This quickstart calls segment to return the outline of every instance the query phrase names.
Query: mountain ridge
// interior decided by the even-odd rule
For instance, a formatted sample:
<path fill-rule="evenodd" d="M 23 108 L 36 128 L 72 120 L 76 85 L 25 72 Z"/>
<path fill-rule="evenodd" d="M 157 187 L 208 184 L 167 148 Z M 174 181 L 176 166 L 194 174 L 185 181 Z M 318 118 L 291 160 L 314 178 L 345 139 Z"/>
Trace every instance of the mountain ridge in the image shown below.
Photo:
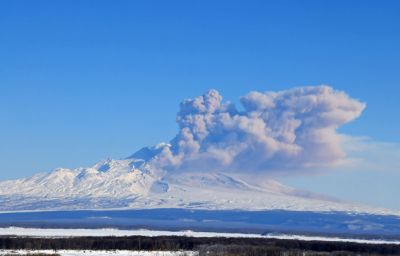
<path fill-rule="evenodd" d="M 151 159 L 155 156 L 165 147 L 169 147 L 169 144 L 164 143 L 153 147 L 143 148 L 131 156 L 120 160 L 108 159 L 99 162 L 91 167 L 72 169 L 58 168 L 49 173 L 37 174 L 29 178 L 5 181 L 0 181 L 0 211 L 25 210 L 67 210 L 90 209 L 121 209 L 174 208 L 224 210 L 229 209 L 264 210 L 326 211 L 338 211 L 360 213 L 400 215 L 398 212 L 385 209 L 376 208 L 344 202 L 306 191 L 298 190 L 284 185 L 274 180 L 265 180 L 263 185 L 252 184 L 233 175 L 222 172 L 169 172 L 155 168 L 151 163 Z"/>

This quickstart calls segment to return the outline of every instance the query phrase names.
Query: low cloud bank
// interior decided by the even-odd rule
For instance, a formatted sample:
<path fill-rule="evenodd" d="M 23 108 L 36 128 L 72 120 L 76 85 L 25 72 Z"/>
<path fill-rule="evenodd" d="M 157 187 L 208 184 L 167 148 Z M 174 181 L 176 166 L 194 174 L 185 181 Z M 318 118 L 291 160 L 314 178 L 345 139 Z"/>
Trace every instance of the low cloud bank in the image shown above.
<path fill-rule="evenodd" d="M 331 166 L 339 163 L 345 159 L 345 153 L 341 146 L 343 138 L 337 131 L 339 127 L 358 118 L 367 105 L 357 100 L 350 98 L 345 92 L 335 90 L 328 86 L 294 88 L 290 90 L 275 92 L 251 92 L 241 98 L 242 109 L 238 109 L 233 103 L 223 101 L 219 91 L 211 90 L 201 96 L 191 99 L 184 100 L 180 105 L 180 110 L 177 117 L 179 132 L 169 145 L 158 149 L 156 156 L 152 159 L 152 163 L 167 170 L 223 171 L 236 172 L 269 172 L 287 170 L 298 170 L 313 167 Z"/>

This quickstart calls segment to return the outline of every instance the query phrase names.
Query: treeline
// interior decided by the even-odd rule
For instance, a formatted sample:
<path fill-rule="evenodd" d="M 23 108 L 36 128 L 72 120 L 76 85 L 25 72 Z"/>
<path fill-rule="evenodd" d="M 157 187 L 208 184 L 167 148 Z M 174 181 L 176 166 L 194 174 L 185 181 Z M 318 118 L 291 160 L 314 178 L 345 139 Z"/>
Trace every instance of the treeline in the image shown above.
<path fill-rule="evenodd" d="M 168 236 L 152 237 L 134 236 L 132 237 L 84 237 L 62 238 L 45 238 L 23 237 L 0 237 L 0 249 L 17 250 L 17 249 L 38 250 L 54 250 L 54 251 L 66 249 L 75 250 L 145 250 L 149 251 L 156 250 L 166 251 L 189 250 L 195 250 L 208 255 L 219 255 L 223 256 L 248 255 L 256 256 L 261 255 L 282 255 L 283 251 L 286 255 L 311 255 L 351 255 L 355 254 L 372 255 L 400 255 L 400 245 L 379 245 L 337 242 L 285 240 L 258 238 L 203 238 L 176 236 Z M 287 254 L 289 252 L 294 254 Z"/>
<path fill-rule="evenodd" d="M 358 256 L 362 255 L 375 256 L 387 255 L 386 254 L 368 253 L 363 253 L 344 251 L 321 252 L 313 251 L 308 251 L 296 249 L 286 249 L 277 247 L 265 246 L 255 246 L 221 245 L 207 245 L 205 246 L 201 246 L 198 251 L 200 256 Z"/>

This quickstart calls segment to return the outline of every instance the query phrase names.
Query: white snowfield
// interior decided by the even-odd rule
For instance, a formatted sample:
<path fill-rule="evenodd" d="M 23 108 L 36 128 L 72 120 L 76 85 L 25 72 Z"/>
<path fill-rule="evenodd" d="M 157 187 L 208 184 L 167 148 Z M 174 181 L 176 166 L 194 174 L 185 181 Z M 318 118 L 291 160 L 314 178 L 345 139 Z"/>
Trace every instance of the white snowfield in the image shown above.
<path fill-rule="evenodd" d="M 198 252 L 192 251 L 131 251 L 123 250 L 107 251 L 75 250 L 57 250 L 56 252 L 52 250 L 0 250 L 0 255 L 30 255 L 39 253 L 48 254 L 53 254 L 55 253 L 62 256 L 112 256 L 110 255 L 119 256 L 194 256 L 198 255 Z"/>
<path fill-rule="evenodd" d="M 135 230 L 102 229 L 48 229 L 30 228 L 10 227 L 5 228 L 0 228 L 0 236 L 6 235 L 7 236 L 15 236 L 38 237 L 74 237 L 89 236 L 96 237 L 113 236 L 117 237 L 132 236 L 145 236 L 149 237 L 160 236 L 177 236 L 200 237 L 228 237 L 259 238 L 264 237 L 258 234 L 228 233 L 206 232 L 196 232 L 188 230 L 184 231 L 167 231 L 147 230 L 143 229 Z"/>
<path fill-rule="evenodd" d="M 220 173 L 200 172 L 168 173 L 153 167 L 147 160 L 169 144 L 162 144 L 155 147 L 143 149 L 129 158 L 120 160 L 105 160 L 89 168 L 65 169 L 57 169 L 50 173 L 38 174 L 30 178 L 0 182 L 0 211 L 49 210 L 107 209 L 130 209 L 175 208 L 221 210 L 241 209 L 254 210 L 269 210 L 318 211 L 338 211 L 360 213 L 400 215 L 400 212 L 343 202 L 285 186 L 273 180 L 267 180 L 262 184 L 254 185 L 231 175 Z"/>
<path fill-rule="evenodd" d="M 177 236 L 200 237 L 217 237 L 240 238 L 271 238 L 287 240 L 318 241 L 344 242 L 348 242 L 368 244 L 393 244 L 400 245 L 400 241 L 379 240 L 350 238 L 330 237 L 297 235 L 277 234 L 268 234 L 264 235 L 256 234 L 232 233 L 200 232 L 187 230 L 188 231 L 168 231 L 146 230 L 128 230 L 106 229 L 46 229 L 28 228 L 11 227 L 7 228 L 0 228 L 0 236 L 10 236 L 33 237 L 45 237 L 49 238 L 64 237 L 72 237 L 89 236 L 96 237 L 113 236 L 117 237 L 132 236 L 137 236 L 137 235 L 150 237 L 161 236 Z"/>

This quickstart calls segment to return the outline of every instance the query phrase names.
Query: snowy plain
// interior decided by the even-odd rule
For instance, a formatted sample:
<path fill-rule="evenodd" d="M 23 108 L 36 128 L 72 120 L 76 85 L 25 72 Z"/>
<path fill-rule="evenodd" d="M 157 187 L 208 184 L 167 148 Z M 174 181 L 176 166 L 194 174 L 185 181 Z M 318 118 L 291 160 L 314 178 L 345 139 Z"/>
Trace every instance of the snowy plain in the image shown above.
<path fill-rule="evenodd" d="M 12 236 L 45 237 L 78 237 L 87 236 L 96 237 L 113 236 L 117 237 L 132 236 L 145 236 L 149 237 L 162 236 L 177 236 L 200 237 L 229 237 L 233 238 L 237 237 L 248 238 L 260 238 L 264 236 L 257 234 L 228 233 L 206 232 L 196 232 L 188 230 L 184 231 L 167 231 L 147 230 L 143 229 L 135 230 L 103 229 L 50 229 L 30 228 L 10 227 L 7 228 L 0 228 L 0 236 Z"/>

